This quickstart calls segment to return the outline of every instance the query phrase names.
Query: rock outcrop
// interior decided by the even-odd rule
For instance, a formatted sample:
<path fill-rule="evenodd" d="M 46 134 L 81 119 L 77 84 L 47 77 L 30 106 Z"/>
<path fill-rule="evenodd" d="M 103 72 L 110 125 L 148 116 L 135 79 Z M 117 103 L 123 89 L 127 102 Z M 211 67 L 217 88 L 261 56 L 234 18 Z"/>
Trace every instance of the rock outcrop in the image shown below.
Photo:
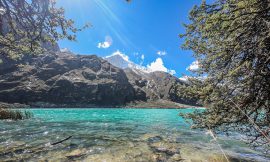
<path fill-rule="evenodd" d="M 173 90 L 174 85 L 179 84 L 183 84 L 179 79 L 165 72 L 156 72 L 146 73 L 129 68 L 123 69 L 114 66 L 107 61 L 95 55 L 75 55 L 69 52 L 61 52 L 57 52 L 44 54 L 39 56 L 27 56 L 18 61 L 10 60 L 6 58 L 0 58 L 4 61 L 0 66 L 0 102 L 28 104 L 33 107 L 111 107 L 122 106 L 139 101 L 146 103 L 149 101 L 161 100 L 166 100 L 181 103 L 194 105 L 194 101 L 183 100 L 178 97 Z"/>
<path fill-rule="evenodd" d="M 168 73 L 160 71 L 153 72 L 147 73 L 139 69 L 135 69 L 127 68 L 126 67 L 125 72 L 130 82 L 134 88 L 138 98 L 145 95 L 148 101 L 161 101 L 159 100 L 167 101 L 171 101 L 177 103 L 185 104 L 190 105 L 197 105 L 197 104 L 196 100 L 189 99 L 180 97 L 178 94 L 181 93 L 175 88 L 179 85 L 182 85 L 187 84 L 174 76 Z"/>
<path fill-rule="evenodd" d="M 41 56 L 30 58 L 25 58 L 18 62 L 10 61 L 0 65 L 0 101 L 11 103 L 19 103 L 28 104 L 34 106 L 43 106 L 52 107 L 56 106 L 67 107 L 108 106 L 122 105 L 135 99 L 135 93 L 134 89 L 130 83 L 123 70 L 111 65 L 110 63 L 94 55 L 83 56 L 57 52 L 52 54 L 46 54 Z"/>

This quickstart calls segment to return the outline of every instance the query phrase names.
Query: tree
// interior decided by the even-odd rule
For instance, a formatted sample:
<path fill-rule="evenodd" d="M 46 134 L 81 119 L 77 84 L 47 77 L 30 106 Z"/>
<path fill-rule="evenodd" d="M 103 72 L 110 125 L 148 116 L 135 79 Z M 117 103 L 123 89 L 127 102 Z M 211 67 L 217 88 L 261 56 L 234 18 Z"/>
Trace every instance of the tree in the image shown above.
<path fill-rule="evenodd" d="M 11 58 L 15 59 L 20 57 L 26 54 L 40 53 L 45 50 L 43 47 L 44 43 L 56 44 L 57 40 L 66 38 L 72 41 L 76 40 L 76 33 L 89 26 L 88 24 L 80 29 L 74 27 L 74 21 L 65 17 L 63 8 L 56 8 L 56 0 L 0 0 L 0 54 L 5 55 Z"/>
<path fill-rule="evenodd" d="M 185 88 L 186 94 L 201 100 L 201 101 L 207 108 L 206 110 L 185 115 L 186 119 L 192 119 L 194 128 L 210 129 L 218 133 L 225 132 L 229 133 L 235 131 L 245 135 L 248 143 L 255 148 L 262 149 L 267 153 L 270 146 L 270 0 L 217 0 L 211 4 L 207 4 L 204 0 L 200 6 L 196 6 L 191 10 L 189 18 L 190 24 L 185 24 L 186 32 L 179 37 L 186 39 L 182 47 L 193 51 L 194 57 L 198 60 L 200 69 L 195 72 L 195 77 L 208 76 L 203 80 L 193 78 L 190 81 L 191 86 Z"/>

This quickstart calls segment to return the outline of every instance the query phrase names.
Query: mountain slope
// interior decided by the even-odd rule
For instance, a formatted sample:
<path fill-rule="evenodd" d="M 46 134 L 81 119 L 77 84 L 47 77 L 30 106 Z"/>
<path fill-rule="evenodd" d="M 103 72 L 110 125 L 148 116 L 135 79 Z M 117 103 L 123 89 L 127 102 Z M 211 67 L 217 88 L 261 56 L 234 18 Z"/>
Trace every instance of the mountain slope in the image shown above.
<path fill-rule="evenodd" d="M 35 106 L 46 106 L 51 107 L 56 106 L 65 107 L 65 105 L 69 107 L 72 106 L 78 107 L 83 106 L 110 106 L 121 105 L 136 99 L 133 87 L 130 84 L 123 70 L 113 66 L 106 61 L 94 55 L 82 56 L 78 56 L 68 53 L 59 53 L 48 54 L 28 59 L 23 61 L 24 65 L 20 66 L 21 62 L 12 65 L 5 68 L 4 65 L 0 65 L 1 72 L 0 77 L 0 101 L 13 103 L 15 102 L 27 104 Z"/>
<path fill-rule="evenodd" d="M 196 101 L 189 99 L 184 99 L 178 96 L 176 93 L 174 88 L 178 86 L 176 85 L 182 85 L 187 83 L 166 72 L 158 71 L 151 71 L 153 70 L 147 68 L 140 65 L 138 65 L 130 61 L 129 60 L 126 55 L 116 53 L 116 54 L 110 56 L 105 58 L 107 61 L 116 66 L 123 69 L 125 72 L 129 81 L 132 85 L 134 87 L 135 91 L 138 96 L 145 95 L 148 101 L 163 100 L 172 101 L 180 103 L 189 104 L 196 104 Z"/>
<path fill-rule="evenodd" d="M 151 72 L 151 70 L 143 66 L 136 64 L 133 62 L 129 60 L 128 56 L 125 55 L 120 53 L 121 52 L 115 52 L 114 54 L 103 58 L 113 65 L 117 67 L 122 69 L 126 69 L 128 68 L 133 69 L 137 71 L 141 71 L 142 72 L 147 73 Z"/>
<path fill-rule="evenodd" d="M 69 52 L 56 52 L 54 53 L 48 53 L 38 56 L 28 56 L 19 61 L 13 61 L 5 58 L 3 64 L 0 64 L 0 102 L 28 104 L 32 107 L 112 107 L 129 105 L 129 103 L 143 102 L 146 105 L 151 102 L 151 104 L 159 100 L 172 101 L 181 103 L 196 104 L 187 100 L 183 100 L 179 99 L 173 90 L 174 85 L 179 84 L 183 84 L 179 79 L 165 72 L 146 72 L 141 69 L 130 66 L 123 66 L 124 70 L 111 64 L 107 61 L 94 55 L 75 55 Z"/>

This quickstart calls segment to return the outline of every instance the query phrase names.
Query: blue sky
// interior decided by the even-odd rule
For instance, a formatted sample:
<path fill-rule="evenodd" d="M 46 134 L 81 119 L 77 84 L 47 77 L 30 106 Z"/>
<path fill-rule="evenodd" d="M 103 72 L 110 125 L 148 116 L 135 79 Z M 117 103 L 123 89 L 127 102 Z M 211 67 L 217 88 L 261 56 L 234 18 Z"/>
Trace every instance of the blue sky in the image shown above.
<path fill-rule="evenodd" d="M 88 22 L 92 24 L 92 27 L 78 34 L 77 42 L 72 42 L 65 40 L 59 41 L 60 48 L 68 48 L 73 52 L 79 54 L 95 54 L 102 57 L 110 55 L 117 51 L 128 56 L 131 61 L 144 66 L 148 66 L 155 65 L 155 67 L 160 66 L 160 60 L 162 65 L 169 70 L 176 70 L 176 77 L 180 77 L 184 74 L 191 75 L 186 69 L 195 59 L 192 56 L 192 52 L 183 50 L 179 47 L 183 41 L 177 35 L 184 32 L 184 28 L 181 24 L 188 22 L 188 14 L 189 12 L 195 4 L 200 4 L 201 0 L 134 0 L 130 3 L 127 3 L 123 0 L 57 0 L 58 5 L 63 7 L 66 11 L 66 16 L 75 20 L 77 26 L 79 27 Z"/>

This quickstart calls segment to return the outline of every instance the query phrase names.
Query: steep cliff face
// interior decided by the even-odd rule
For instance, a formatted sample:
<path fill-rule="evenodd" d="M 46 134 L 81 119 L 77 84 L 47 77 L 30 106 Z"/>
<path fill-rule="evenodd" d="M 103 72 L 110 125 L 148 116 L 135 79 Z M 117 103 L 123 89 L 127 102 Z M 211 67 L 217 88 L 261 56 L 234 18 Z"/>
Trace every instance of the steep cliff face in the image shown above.
<path fill-rule="evenodd" d="M 15 62 L 10 60 L 0 65 L 0 101 L 5 102 L 14 103 L 14 102 L 33 105 L 36 106 L 44 106 L 51 107 L 58 106 L 62 107 L 69 106 L 79 107 L 96 106 L 109 106 L 122 105 L 133 100 L 136 100 L 135 90 L 129 82 L 124 71 L 112 65 L 106 61 L 94 55 L 81 56 L 68 53 L 56 52 L 58 53 L 49 53 L 38 57 L 30 58 L 25 58 L 21 61 Z"/>
<path fill-rule="evenodd" d="M 186 85 L 186 83 L 168 73 L 159 71 L 147 73 L 139 69 L 125 68 L 127 69 L 124 69 L 130 83 L 131 83 L 135 90 L 136 94 L 145 94 L 148 101 L 163 100 L 171 101 L 183 104 L 196 105 L 198 103 L 194 100 L 185 98 L 181 98 L 178 94 L 182 92 L 179 92 L 179 90 L 175 89 L 178 85 Z"/>
<path fill-rule="evenodd" d="M 104 58 L 112 64 L 124 70 L 128 78 L 130 83 L 131 83 L 135 90 L 135 94 L 137 94 L 138 98 L 142 97 L 143 98 L 146 96 L 147 101 L 152 103 L 159 100 L 166 101 L 171 101 L 179 103 L 186 104 L 197 105 L 196 100 L 189 99 L 187 98 L 183 98 L 177 94 L 182 93 L 178 88 L 179 85 L 187 85 L 186 82 L 166 72 L 158 71 L 154 71 L 144 66 L 136 64 L 128 59 L 128 56 L 120 53 L 116 53 L 110 56 Z"/>
<path fill-rule="evenodd" d="M 19 61 L 15 61 L 2 57 L 3 62 L 0 66 L 0 102 L 28 104 L 33 107 L 111 107 L 129 105 L 129 103 L 135 103 L 139 102 L 146 106 L 155 102 L 162 101 L 162 103 L 176 102 L 184 104 L 195 105 L 195 101 L 179 98 L 174 88 L 176 85 L 185 83 L 173 76 L 165 72 L 148 72 L 140 68 L 134 68 L 136 64 L 127 68 L 117 67 L 107 61 L 94 55 L 75 55 L 70 52 L 54 52 L 45 54 L 38 56 L 26 56 Z"/>

